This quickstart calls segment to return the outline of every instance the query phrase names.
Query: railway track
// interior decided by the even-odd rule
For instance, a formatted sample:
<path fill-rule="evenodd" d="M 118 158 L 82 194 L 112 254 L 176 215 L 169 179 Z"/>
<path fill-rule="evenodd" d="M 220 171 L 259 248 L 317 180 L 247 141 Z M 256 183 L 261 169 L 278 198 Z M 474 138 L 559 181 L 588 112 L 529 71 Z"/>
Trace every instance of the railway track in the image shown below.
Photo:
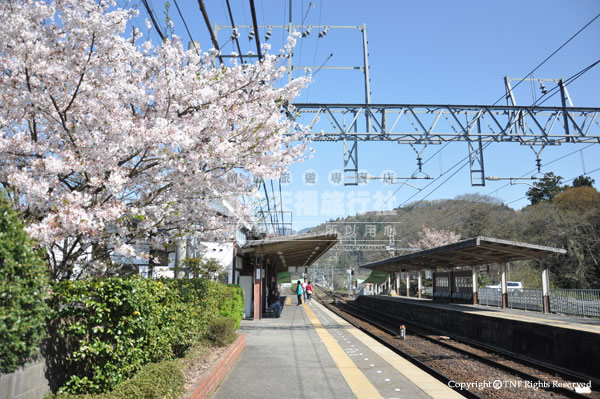
<path fill-rule="evenodd" d="M 439 331 L 432 331 L 401 319 L 382 314 L 371 309 L 365 309 L 344 298 L 326 291 L 319 287 L 316 296 L 320 302 L 358 328 L 364 331 L 399 354 L 467 397 L 506 398 L 510 399 L 527 397 L 544 398 L 600 398 L 598 391 L 587 394 L 578 393 L 572 388 L 573 382 L 587 382 L 574 375 L 552 367 L 533 364 L 503 353 L 499 353 L 486 347 L 452 337 L 440 335 Z M 405 339 L 400 338 L 399 329 L 400 324 L 406 325 L 408 332 Z"/>

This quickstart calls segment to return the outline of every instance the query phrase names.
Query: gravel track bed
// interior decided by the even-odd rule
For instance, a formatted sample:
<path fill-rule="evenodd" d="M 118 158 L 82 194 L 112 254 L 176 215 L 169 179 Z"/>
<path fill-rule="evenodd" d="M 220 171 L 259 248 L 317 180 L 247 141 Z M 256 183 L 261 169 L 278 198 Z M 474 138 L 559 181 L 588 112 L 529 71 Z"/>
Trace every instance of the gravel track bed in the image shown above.
<path fill-rule="evenodd" d="M 331 300 L 322 296 L 318 299 L 333 311 L 373 334 L 381 338 L 390 344 L 458 383 L 466 383 L 479 384 L 481 387 L 472 387 L 468 389 L 476 394 L 486 398 L 518 399 L 527 398 L 565 398 L 563 394 L 542 389 L 534 389 L 531 382 L 509 372 L 496 368 L 481 361 L 474 357 L 463 354 L 421 337 L 408 332 L 405 340 L 391 335 L 368 323 L 344 311 L 338 306 L 331 305 Z M 554 376 L 539 370 L 453 340 L 449 340 L 432 335 L 433 339 L 443 339 L 445 343 L 477 355 L 503 364 L 547 381 L 569 382 L 558 376 Z M 497 380 L 507 382 L 499 389 L 495 389 L 491 384 Z M 600 399 L 600 395 L 597 391 L 584 396 L 595 399 Z M 344 301 L 339 301 L 342 306 Z"/>

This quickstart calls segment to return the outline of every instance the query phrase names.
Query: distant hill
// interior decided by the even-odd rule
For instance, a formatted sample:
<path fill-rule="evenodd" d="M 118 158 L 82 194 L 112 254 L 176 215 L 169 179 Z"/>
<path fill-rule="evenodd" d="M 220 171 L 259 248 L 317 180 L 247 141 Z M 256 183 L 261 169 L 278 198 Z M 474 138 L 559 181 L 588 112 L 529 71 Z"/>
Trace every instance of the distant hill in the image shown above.
<path fill-rule="evenodd" d="M 310 227 L 302 229 L 296 232 L 295 234 L 303 234 L 310 233 L 316 227 L 312 226 L 314 227 Z"/>
<path fill-rule="evenodd" d="M 567 254 L 551 256 L 544 262 L 549 266 L 552 286 L 563 288 L 600 288 L 600 198 L 600 194 L 595 189 L 591 192 L 598 201 L 581 201 L 583 195 L 581 186 L 567 190 L 553 200 L 545 200 L 517 211 L 507 206 L 495 198 L 478 194 L 469 194 L 450 199 L 423 201 L 385 212 L 368 212 L 350 217 L 334 219 L 310 229 L 311 232 L 326 232 L 336 230 L 340 239 L 338 243 L 316 262 L 315 267 L 320 268 L 322 273 L 332 273 L 335 268 L 341 279 L 347 277 L 347 270 L 369 262 L 402 254 L 417 241 L 424 226 L 436 230 L 448 230 L 458 234 L 464 239 L 479 236 L 484 236 L 566 249 Z M 522 282 L 527 287 L 535 288 L 540 285 L 540 264 L 535 261 L 523 261 L 514 264 L 511 270 L 511 279 Z M 360 278 L 368 274 L 368 270 L 360 270 Z M 390 229 L 394 231 L 393 241 L 390 237 Z M 490 275 L 491 280 L 496 280 L 498 276 Z"/>
<path fill-rule="evenodd" d="M 506 206 L 494 198 L 481 195 L 464 195 L 453 199 L 425 201 L 389 211 L 380 212 L 374 211 L 344 218 L 334 219 L 313 228 L 311 232 L 326 232 L 336 230 L 340 238 L 340 242 L 318 261 L 323 264 L 334 265 L 341 268 L 353 267 L 369 262 L 404 253 L 417 241 L 424 226 L 438 230 L 449 230 L 461 235 L 462 239 L 480 235 L 508 239 L 515 239 L 519 236 L 514 229 L 512 221 L 518 212 Z M 393 240 L 389 239 L 393 230 Z"/>

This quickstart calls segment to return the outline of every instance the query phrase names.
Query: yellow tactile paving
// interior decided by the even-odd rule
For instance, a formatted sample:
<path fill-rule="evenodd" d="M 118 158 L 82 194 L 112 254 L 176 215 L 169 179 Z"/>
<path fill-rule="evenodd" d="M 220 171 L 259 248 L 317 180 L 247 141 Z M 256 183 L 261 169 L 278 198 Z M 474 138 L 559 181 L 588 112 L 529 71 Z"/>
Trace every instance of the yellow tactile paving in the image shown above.
<path fill-rule="evenodd" d="M 338 368 L 354 394 L 359 399 L 369 399 L 382 398 L 382 396 L 336 341 L 322 325 L 312 311 L 309 306 L 304 306 L 307 315 L 314 327 L 321 340 L 332 357 Z"/>
<path fill-rule="evenodd" d="M 291 305 L 291 298 L 292 297 L 288 296 L 286 298 L 285 304 L 287 305 Z"/>
<path fill-rule="evenodd" d="M 321 304 L 315 303 L 318 306 L 332 318 L 338 324 L 344 326 L 346 330 L 391 366 L 417 386 L 423 391 L 435 399 L 458 398 L 464 398 L 458 393 L 414 365 L 367 335 L 360 331 L 350 324 L 338 316 L 324 308 Z"/>

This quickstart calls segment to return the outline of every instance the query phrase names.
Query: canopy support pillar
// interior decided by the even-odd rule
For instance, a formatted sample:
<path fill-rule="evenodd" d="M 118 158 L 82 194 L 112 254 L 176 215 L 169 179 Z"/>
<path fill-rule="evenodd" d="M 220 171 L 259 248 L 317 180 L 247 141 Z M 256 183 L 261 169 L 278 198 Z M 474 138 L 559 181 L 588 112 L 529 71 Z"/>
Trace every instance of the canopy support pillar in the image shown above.
<path fill-rule="evenodd" d="M 478 268 L 477 266 L 473 266 L 471 267 L 472 275 L 472 302 L 474 305 L 478 304 Z"/>
<path fill-rule="evenodd" d="M 502 308 L 504 309 L 508 307 L 508 302 L 507 283 L 506 276 L 507 264 L 502 262 L 501 267 L 501 284 L 502 304 Z"/>
<path fill-rule="evenodd" d="M 543 313 L 550 313 L 550 304 L 549 281 L 549 272 L 547 263 L 540 260 L 542 272 L 542 289 L 543 309 Z"/>

